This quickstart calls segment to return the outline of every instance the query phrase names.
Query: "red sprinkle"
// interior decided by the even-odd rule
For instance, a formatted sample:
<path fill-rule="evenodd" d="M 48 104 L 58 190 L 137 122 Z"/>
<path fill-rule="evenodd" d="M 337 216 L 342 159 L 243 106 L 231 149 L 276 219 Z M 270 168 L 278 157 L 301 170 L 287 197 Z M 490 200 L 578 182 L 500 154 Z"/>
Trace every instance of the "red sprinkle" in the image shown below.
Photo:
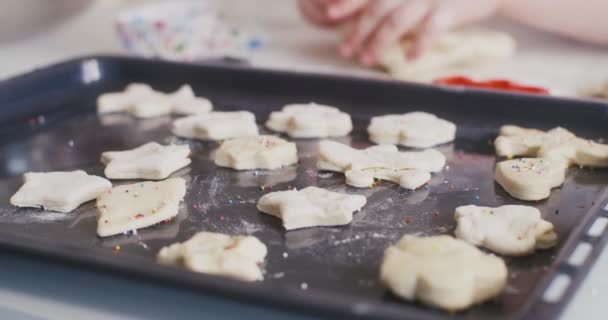
<path fill-rule="evenodd" d="M 220 221 L 224 221 L 224 216 L 220 216 Z"/>
<path fill-rule="evenodd" d="M 411 223 L 411 219 L 409 218 L 405 218 L 405 223 L 407 224 Z"/>
<path fill-rule="evenodd" d="M 437 210 L 433 212 L 434 217 L 435 216 L 439 216 L 439 210 L 438 212 Z"/>

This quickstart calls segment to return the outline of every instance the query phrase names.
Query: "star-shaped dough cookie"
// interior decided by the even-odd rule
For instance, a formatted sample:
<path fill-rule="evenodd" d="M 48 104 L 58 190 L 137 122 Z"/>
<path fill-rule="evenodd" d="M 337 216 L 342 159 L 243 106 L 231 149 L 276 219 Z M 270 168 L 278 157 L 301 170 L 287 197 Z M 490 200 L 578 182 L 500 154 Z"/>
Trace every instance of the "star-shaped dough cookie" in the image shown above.
<path fill-rule="evenodd" d="M 484 253 L 472 245 L 449 236 L 417 237 L 406 235 L 399 240 L 397 244 L 386 249 L 382 263 L 380 278 L 382 283 L 386 286 L 396 295 L 404 299 L 411 301 L 417 300 L 428 305 L 451 311 L 459 311 L 497 296 L 505 288 L 507 279 L 507 269 L 503 260 L 496 256 Z"/>
<path fill-rule="evenodd" d="M 495 171 L 495 180 L 512 196 L 518 199 L 530 201 L 542 200 L 550 196 L 551 189 L 559 186 L 563 184 L 565 180 L 567 168 L 563 162 L 558 160 L 539 158 L 518 158 L 520 159 L 507 160 L 497 163 Z"/>
<path fill-rule="evenodd" d="M 274 136 L 268 135 L 261 135 L 263 136 L 237 138 L 224 141 L 215 153 L 215 164 L 219 166 L 232 168 L 238 170 L 265 169 L 276 169 L 294 164 L 298 162 L 296 144 Z"/>
<path fill-rule="evenodd" d="M 334 107 L 312 103 L 307 104 L 292 104 L 284 106 L 281 111 L 275 111 L 271 113 L 266 123 L 266 127 L 274 131 L 285 133 L 291 137 L 298 138 L 321 138 L 345 136 L 351 132 L 353 127 L 351 118 L 349 114 L 345 113 Z"/>
<path fill-rule="evenodd" d="M 373 117 L 368 127 L 368 131 L 371 141 L 377 144 L 391 144 L 417 148 L 427 148 L 454 141 L 456 132 L 456 125 L 446 120 L 439 118 L 432 114 L 424 112 L 411 112 L 399 115 L 388 115 Z"/>
<path fill-rule="evenodd" d="M 120 234 L 129 231 L 151 226 L 174 217 L 179 213 L 179 205 L 186 193 L 186 187 L 185 180 L 181 178 L 172 178 L 158 182 L 143 182 L 118 186 L 99 195 L 97 199 L 97 234 L 101 237 L 105 237 Z"/>
<path fill-rule="evenodd" d="M 186 166 L 192 162 L 189 157 L 191 152 L 189 146 L 185 145 L 172 145 L 164 146 L 154 142 L 150 142 L 131 150 L 121 151 L 113 151 L 103 152 L 101 156 L 101 162 L 106 164 L 105 173 L 106 177 L 112 179 L 142 179 L 159 180 L 164 179 L 174 172 Z"/>
<path fill-rule="evenodd" d="M 318 226 L 329 226 L 344 225 L 352 222 L 352 213 L 359 210 L 366 204 L 366 197 L 359 195 L 348 195 L 330 191 L 316 187 L 308 187 L 301 190 L 295 190 L 272 192 L 267 194 L 260 198 L 257 204 L 257 208 L 263 212 L 277 217 L 283 220 L 283 225 L 286 230 Z"/>
<path fill-rule="evenodd" d="M 203 140 L 222 140 L 243 137 L 259 136 L 258 129 L 255 119 L 255 115 L 247 111 L 235 111 L 231 112 L 212 112 L 205 114 L 191 116 L 175 120 L 173 124 L 172 131 L 176 136 L 187 138 L 193 138 Z"/>
<path fill-rule="evenodd" d="M 263 280 L 263 275 L 260 266 L 264 261 L 267 251 L 266 246 L 254 236 L 231 236 L 219 233 L 199 232 L 190 239 L 182 243 L 177 243 L 167 247 L 163 247 L 158 254 L 157 259 L 159 263 L 166 264 L 182 265 L 192 271 L 232 278 L 244 281 L 254 281 Z"/>
<path fill-rule="evenodd" d="M 100 114 L 115 112 L 127 112 L 138 118 L 149 118 L 163 116 L 171 114 L 198 114 L 210 112 L 212 109 L 212 105 L 210 101 L 201 97 L 196 97 L 192 89 L 189 85 L 184 85 L 173 93 L 168 94 L 156 91 L 146 84 L 135 83 L 128 86 L 123 92 L 106 93 L 99 96 L 97 100 L 98 112 Z"/>
<path fill-rule="evenodd" d="M 325 140 L 319 143 L 319 156 L 317 164 L 318 169 L 345 173 L 347 184 L 357 187 L 369 187 L 374 183 L 374 179 L 388 180 L 394 182 L 407 189 L 415 189 L 427 183 L 431 177 L 430 172 L 440 172 L 444 166 L 447 159 L 438 150 L 428 149 L 423 151 L 405 152 L 400 152 L 395 145 L 379 145 L 360 150 L 351 147 L 334 141 Z"/>
<path fill-rule="evenodd" d="M 454 214 L 458 225 L 455 231 L 456 237 L 474 245 L 484 247 L 499 254 L 510 256 L 518 256 L 531 254 L 536 249 L 546 249 L 554 246 L 557 241 L 557 236 L 551 223 L 542 219 L 539 209 L 530 206 L 514 205 L 507 205 L 495 208 L 472 205 L 457 207 Z"/>
<path fill-rule="evenodd" d="M 501 128 L 500 133 L 495 142 L 496 151 L 498 156 L 517 156 L 540 157 L 554 160 L 552 162 L 562 161 L 569 165 L 574 164 L 583 166 L 600 167 L 608 167 L 608 145 L 600 144 L 590 140 L 580 138 L 564 128 L 558 127 L 546 132 L 540 130 L 523 128 L 511 125 L 506 125 Z"/>
<path fill-rule="evenodd" d="M 24 185 L 10 198 L 10 203 L 18 207 L 36 207 L 54 211 L 65 212 L 71 212 L 83 203 L 94 199 L 100 194 L 109 190 L 112 186 L 110 181 L 100 177 L 89 175 L 86 172 L 78 170 L 69 172 L 52 172 L 40 173 L 32 172 L 24 174 Z"/>

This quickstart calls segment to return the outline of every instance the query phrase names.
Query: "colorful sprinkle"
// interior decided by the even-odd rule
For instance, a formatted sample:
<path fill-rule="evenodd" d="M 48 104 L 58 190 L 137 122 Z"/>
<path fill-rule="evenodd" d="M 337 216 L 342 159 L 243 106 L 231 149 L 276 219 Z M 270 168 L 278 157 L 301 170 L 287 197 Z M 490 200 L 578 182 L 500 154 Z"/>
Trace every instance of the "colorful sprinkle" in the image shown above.
<path fill-rule="evenodd" d="M 120 245 L 116 245 L 113 249 L 113 253 L 115 254 L 119 253 L 121 249 Z"/>

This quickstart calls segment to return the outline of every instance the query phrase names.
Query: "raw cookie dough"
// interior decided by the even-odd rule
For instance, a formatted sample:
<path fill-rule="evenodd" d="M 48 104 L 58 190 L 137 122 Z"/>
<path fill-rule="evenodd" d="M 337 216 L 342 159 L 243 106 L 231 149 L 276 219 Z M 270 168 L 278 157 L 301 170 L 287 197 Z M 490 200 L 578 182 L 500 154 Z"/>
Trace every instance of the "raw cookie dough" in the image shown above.
<path fill-rule="evenodd" d="M 542 219 L 540 211 L 534 207 L 519 205 L 506 205 L 496 208 L 468 205 L 455 208 L 455 217 L 457 224 L 455 232 L 456 237 L 474 245 L 484 247 L 501 255 L 518 256 L 532 254 L 535 249 L 546 249 L 554 246 L 558 240 L 552 223 Z"/>
<path fill-rule="evenodd" d="M 127 86 L 123 92 L 106 93 L 99 96 L 97 100 L 97 109 L 99 114 L 115 112 L 127 112 L 139 118 L 149 118 L 163 116 L 171 114 L 198 114 L 210 112 L 212 109 L 212 105 L 210 101 L 201 97 L 196 97 L 192 89 L 189 85 L 184 85 L 173 93 L 167 94 L 153 90 L 149 85 L 138 83 L 134 83 Z"/>
<path fill-rule="evenodd" d="M 510 35 L 501 32 L 477 30 L 470 30 L 466 31 L 453 31 L 439 37 L 423 55 L 414 61 L 407 60 L 406 55 L 412 45 L 411 39 L 404 41 L 398 46 L 386 51 L 380 58 L 379 62 L 393 77 L 406 80 L 426 80 L 430 75 L 448 71 L 458 67 L 474 67 L 509 58 L 513 54 L 515 47 L 515 41 Z"/>
<path fill-rule="evenodd" d="M 373 117 L 367 130 L 371 141 L 377 144 L 392 144 L 418 148 L 427 148 L 453 141 L 456 133 L 456 124 L 437 117 L 433 114 L 424 112 L 411 112 L 406 114 L 396 115 L 396 114 Z"/>
<path fill-rule="evenodd" d="M 507 278 L 507 269 L 503 260 L 493 255 L 484 253 L 472 245 L 449 236 L 436 236 L 423 238 L 406 235 L 399 240 L 397 244 L 386 249 L 382 263 L 380 279 L 394 294 L 409 301 L 418 300 L 428 305 L 451 311 L 459 311 L 492 298 L 501 293 L 506 286 Z"/>
<path fill-rule="evenodd" d="M 267 251 L 266 246 L 254 236 L 231 236 L 219 233 L 199 232 L 190 239 L 182 243 L 176 243 L 161 249 L 157 256 L 158 262 L 164 264 L 182 265 L 191 271 L 227 277 L 244 281 L 252 281 L 263 280 L 263 275 L 260 266 L 264 261 Z"/>
<path fill-rule="evenodd" d="M 366 197 L 359 195 L 348 195 L 330 191 L 316 187 L 311 186 L 300 190 L 295 190 L 272 192 L 267 194 L 260 198 L 257 204 L 258 210 L 277 217 L 283 220 L 283 225 L 286 230 L 319 226 L 329 226 L 344 225 L 351 222 L 353 212 L 360 210 L 366 203 Z"/>
<path fill-rule="evenodd" d="M 563 184 L 565 179 L 567 168 L 563 162 L 550 159 L 536 158 L 520 158 L 500 162 L 496 165 L 495 178 L 497 182 L 512 196 L 518 199 L 530 201 L 542 200 L 549 197 L 552 188 L 558 187 Z"/>
<path fill-rule="evenodd" d="M 215 153 L 215 164 L 219 166 L 232 168 L 238 170 L 265 169 L 276 169 L 294 164 L 298 162 L 296 144 L 285 140 L 275 136 L 267 135 L 237 138 L 225 141 L 221 145 Z"/>
<path fill-rule="evenodd" d="M 592 85 L 581 88 L 578 93 L 579 97 L 591 98 L 604 99 L 608 99 L 608 79 L 603 81 L 595 83 Z"/>
<path fill-rule="evenodd" d="M 258 136 L 258 128 L 256 123 L 254 114 L 247 111 L 234 111 L 232 112 L 212 112 L 205 114 L 191 116 L 175 120 L 173 123 L 172 132 L 177 136 L 187 138 L 191 138 L 203 140 L 222 140 L 234 138 L 245 137 Z"/>
<path fill-rule="evenodd" d="M 94 199 L 100 194 L 110 190 L 112 186 L 110 181 L 100 177 L 89 175 L 83 171 L 79 170 L 68 172 L 50 172 L 42 173 L 30 172 L 24 174 L 24 184 L 10 199 L 11 204 L 18 207 L 33 207 L 62 212 L 71 212 L 83 203 Z"/>
<path fill-rule="evenodd" d="M 415 189 L 427 183 L 431 177 L 430 172 L 439 172 L 444 167 L 446 160 L 442 153 L 433 149 L 428 149 L 423 151 L 405 152 L 400 152 L 395 145 L 379 145 L 360 150 L 351 147 L 334 141 L 324 140 L 319 143 L 319 157 L 317 163 L 318 169 L 340 172 L 344 172 L 346 177 L 346 183 L 355 187 L 369 187 L 374 183 L 374 179 L 388 180 L 394 182 L 407 189 Z"/>
<path fill-rule="evenodd" d="M 495 139 L 495 147 L 498 156 L 522 156 L 541 157 L 551 159 L 556 163 L 562 161 L 568 166 L 574 164 L 583 166 L 600 167 L 608 167 L 608 145 L 600 144 L 590 140 L 580 138 L 564 128 L 558 127 L 546 132 L 540 130 L 523 128 L 512 125 L 506 125 L 501 128 L 499 136 Z"/>
<path fill-rule="evenodd" d="M 97 234 L 101 237 L 105 237 L 120 234 L 132 230 L 148 227 L 177 216 L 179 209 L 179 205 L 186 193 L 186 187 L 185 180 L 181 178 L 173 178 L 158 182 L 142 182 L 114 187 L 97 197 Z"/>
<path fill-rule="evenodd" d="M 351 132 L 353 127 L 351 118 L 349 114 L 345 113 L 334 107 L 312 103 L 307 104 L 292 104 L 284 106 L 281 111 L 275 111 L 271 113 L 266 123 L 266 127 L 274 131 L 286 133 L 291 137 L 298 138 L 320 138 L 346 136 Z"/>
<path fill-rule="evenodd" d="M 149 142 L 134 149 L 123 151 L 113 151 L 103 152 L 101 156 L 101 162 L 106 164 L 105 176 L 110 179 L 140 179 L 161 180 L 166 178 L 174 172 L 190 164 L 191 161 L 189 157 L 191 152 L 189 146 L 185 145 L 172 145 L 164 146 L 154 142 Z"/>

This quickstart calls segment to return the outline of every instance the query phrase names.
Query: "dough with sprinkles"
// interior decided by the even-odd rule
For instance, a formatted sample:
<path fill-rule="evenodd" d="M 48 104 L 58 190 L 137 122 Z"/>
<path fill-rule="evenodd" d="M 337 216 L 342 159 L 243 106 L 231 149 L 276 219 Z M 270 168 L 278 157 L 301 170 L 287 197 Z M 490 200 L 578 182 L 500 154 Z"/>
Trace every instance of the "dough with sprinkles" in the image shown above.
<path fill-rule="evenodd" d="M 564 183 L 567 169 L 566 165 L 562 161 L 550 159 L 538 158 L 521 158 L 517 159 L 507 160 L 497 163 L 495 171 L 495 180 L 512 196 L 520 200 L 535 201 L 545 199 L 550 196 L 551 189 L 560 186 Z"/>
<path fill-rule="evenodd" d="M 401 152 L 393 145 L 384 145 L 374 146 L 364 149 L 355 149 L 347 145 L 332 141 L 326 140 L 319 143 L 319 157 L 317 163 L 317 168 L 330 171 L 343 172 L 346 177 L 346 183 L 352 186 L 361 188 L 373 186 L 375 179 L 392 181 L 407 189 L 416 189 L 425 184 L 431 179 L 431 172 L 440 172 L 445 165 L 446 159 L 442 153 L 433 149 L 428 149 L 423 151 Z"/>
<path fill-rule="evenodd" d="M 297 153 L 296 144 L 274 136 L 268 135 L 261 135 L 263 136 L 237 138 L 224 141 L 215 153 L 215 164 L 222 167 L 229 167 L 238 170 L 267 169 L 276 169 L 297 163 L 298 159 Z"/>
<path fill-rule="evenodd" d="M 179 137 L 205 140 L 221 140 L 244 137 L 258 136 L 259 134 L 254 114 L 247 111 L 234 111 L 230 112 L 214 112 L 177 119 L 173 122 L 172 133 Z"/>
<path fill-rule="evenodd" d="M 373 117 L 367 130 L 371 141 L 377 144 L 390 144 L 399 145 L 416 148 L 428 148 L 453 141 L 456 133 L 456 124 L 437 117 L 433 114 L 424 112 L 411 112 L 399 115 L 395 114 Z"/>
<path fill-rule="evenodd" d="M 157 256 L 157 261 L 162 264 L 166 264 L 183 266 L 191 271 L 231 278 L 243 281 L 259 281 L 264 279 L 261 267 L 267 254 L 267 248 L 260 240 L 253 236 L 231 236 L 219 233 L 199 232 L 183 243 L 176 243 L 161 249 Z"/>
<path fill-rule="evenodd" d="M 330 191 L 320 188 L 311 186 L 300 190 L 293 190 L 272 192 L 265 195 L 260 198 L 257 204 L 257 208 L 261 211 L 268 214 L 282 219 L 284 228 L 287 230 L 319 226 L 333 226 L 349 224 L 352 220 L 353 212 L 360 210 L 366 203 L 366 197 L 359 195 L 349 195 Z"/>
<path fill-rule="evenodd" d="M 512 256 L 519 256 L 532 254 L 537 249 L 546 249 L 554 246 L 557 242 L 557 236 L 554 230 L 553 224 L 543 219 L 539 210 L 531 206 L 515 205 L 506 205 L 495 208 L 471 205 L 457 207 L 455 211 L 455 218 L 457 222 L 455 233 L 456 237 L 474 245 L 483 247 L 501 255 Z"/>
<path fill-rule="evenodd" d="M 29 172 L 24 174 L 24 183 L 21 187 L 10 199 L 11 204 L 18 207 L 32 207 L 61 212 L 71 212 L 82 204 L 94 199 L 99 195 L 111 189 L 112 185 L 110 181 L 97 176 L 89 175 L 83 171 L 82 170 L 67 172 Z"/>
<path fill-rule="evenodd" d="M 291 137 L 298 138 L 322 138 L 346 136 L 352 131 L 353 127 L 350 115 L 332 106 L 320 105 L 312 102 L 308 104 L 292 104 L 284 106 L 281 111 L 275 111 L 271 113 L 265 126 L 273 131 L 285 133 Z"/>
<path fill-rule="evenodd" d="M 541 157 L 551 159 L 555 162 L 563 161 L 568 166 L 574 164 L 582 166 L 599 167 L 608 167 L 608 145 L 597 143 L 593 141 L 580 138 L 564 128 L 558 127 L 546 132 L 540 130 L 524 128 L 512 125 L 506 125 L 501 128 L 500 133 L 495 142 L 496 151 L 498 156 L 516 156 Z"/>
<path fill-rule="evenodd" d="M 177 91 L 168 94 L 156 91 L 146 84 L 134 83 L 127 86 L 124 91 L 120 92 L 106 93 L 99 96 L 97 100 L 97 109 L 99 114 L 118 112 L 127 112 L 138 118 L 150 118 L 164 116 L 171 114 L 186 115 L 206 113 L 212 111 L 212 104 L 208 99 L 200 97 L 196 97 L 192 89 L 189 85 L 183 85 Z"/>
<path fill-rule="evenodd" d="M 150 142 L 133 149 L 124 151 L 110 151 L 102 153 L 101 160 L 106 166 L 104 173 L 107 178 L 114 179 L 138 179 L 161 180 L 166 178 L 174 172 L 185 167 L 191 163 L 190 156 L 191 151 L 188 145 L 172 145 L 164 146 L 154 142 Z"/>
<path fill-rule="evenodd" d="M 419 301 L 427 305 L 450 311 L 459 311 L 464 310 L 475 304 L 481 303 L 498 295 L 503 291 L 506 285 L 508 272 L 504 261 L 500 258 L 490 254 L 486 254 L 467 242 L 446 235 L 427 237 L 418 237 L 405 235 L 394 245 L 385 250 L 380 273 L 380 281 L 397 296 L 409 301 Z"/>
<path fill-rule="evenodd" d="M 106 191 L 97 197 L 97 234 L 101 237 L 106 237 L 124 233 L 128 231 L 149 227 L 179 215 L 179 205 L 186 193 L 186 184 L 183 178 L 171 178 L 166 180 L 155 182 L 150 181 L 118 186 Z"/>

